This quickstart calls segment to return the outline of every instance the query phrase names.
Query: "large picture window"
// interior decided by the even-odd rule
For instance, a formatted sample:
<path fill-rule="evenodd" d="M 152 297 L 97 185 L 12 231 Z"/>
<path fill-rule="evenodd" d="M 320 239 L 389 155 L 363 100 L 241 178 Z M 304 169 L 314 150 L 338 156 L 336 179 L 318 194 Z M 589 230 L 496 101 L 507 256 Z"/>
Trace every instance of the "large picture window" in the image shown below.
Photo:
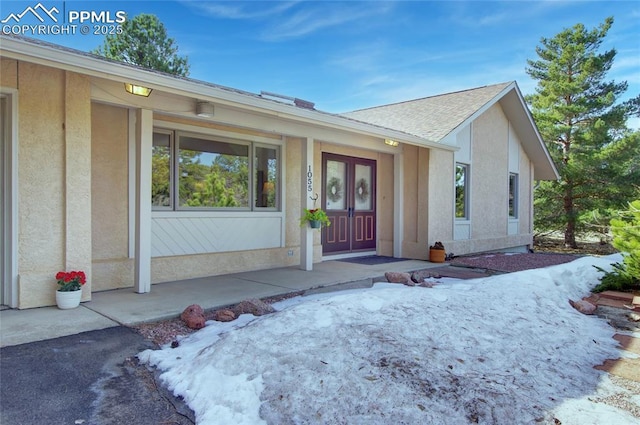
<path fill-rule="evenodd" d="M 469 165 L 466 164 L 456 163 L 455 190 L 455 215 L 456 219 L 469 219 Z"/>
<path fill-rule="evenodd" d="M 249 145 L 215 141 L 191 135 L 178 135 L 178 149 L 179 207 L 242 208 L 249 208 Z"/>
<path fill-rule="evenodd" d="M 157 129 L 154 133 L 153 141 L 152 194 L 152 204 L 155 209 L 229 209 L 248 210 L 265 208 L 273 210 L 279 208 L 279 178 L 280 168 L 279 147 L 252 143 L 247 141 L 232 141 L 205 135 L 168 131 Z"/>

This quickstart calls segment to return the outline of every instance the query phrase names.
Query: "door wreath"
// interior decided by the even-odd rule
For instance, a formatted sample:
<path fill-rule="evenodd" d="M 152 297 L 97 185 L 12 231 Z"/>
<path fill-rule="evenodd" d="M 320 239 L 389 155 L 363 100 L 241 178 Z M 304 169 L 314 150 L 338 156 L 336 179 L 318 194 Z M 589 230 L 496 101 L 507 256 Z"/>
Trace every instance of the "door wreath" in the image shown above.
<path fill-rule="evenodd" d="M 364 178 L 362 178 L 357 182 L 356 187 L 356 194 L 355 194 L 358 201 L 362 203 L 367 202 L 369 198 L 369 186 L 367 182 Z"/>
<path fill-rule="evenodd" d="M 331 202 L 335 202 L 339 201 L 342 197 L 342 184 L 341 180 L 335 177 L 329 179 L 327 186 L 327 192 L 326 196 Z"/>

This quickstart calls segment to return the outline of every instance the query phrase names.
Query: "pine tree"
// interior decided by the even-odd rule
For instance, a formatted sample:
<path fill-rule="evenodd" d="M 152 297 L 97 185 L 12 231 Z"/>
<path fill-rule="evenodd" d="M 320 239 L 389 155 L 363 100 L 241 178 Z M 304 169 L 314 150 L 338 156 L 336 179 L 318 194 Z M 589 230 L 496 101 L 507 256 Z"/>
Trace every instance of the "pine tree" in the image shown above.
<path fill-rule="evenodd" d="M 614 21 L 610 16 L 597 28 L 588 31 L 581 23 L 564 30 L 551 39 L 543 38 L 536 50 L 539 60 L 528 60 L 527 73 L 537 82 L 536 93 L 526 97 L 536 123 L 561 176 L 560 182 L 543 182 L 536 191 L 536 228 L 548 230 L 564 228 L 564 241 L 566 246 L 576 248 L 576 232 L 581 230 L 583 215 L 590 211 L 610 208 L 621 209 L 639 193 L 640 181 L 640 150 L 638 133 L 630 133 L 626 126 L 627 118 L 639 112 L 640 96 L 623 103 L 616 103 L 628 86 L 626 82 L 604 81 L 616 55 L 615 49 L 599 53 L 602 42 Z"/>
<path fill-rule="evenodd" d="M 623 253 L 623 261 L 626 273 L 637 282 L 640 282 L 640 199 L 630 203 L 627 211 L 621 212 L 620 217 L 611 221 L 612 231 L 614 236 L 613 245 Z"/>
<path fill-rule="evenodd" d="M 189 72 L 188 58 L 178 55 L 178 48 L 173 39 L 168 37 L 166 29 L 157 16 L 150 14 L 140 14 L 131 19 L 127 19 L 122 25 L 122 33 L 106 36 L 103 45 L 95 49 L 92 53 L 112 59 L 175 75 L 187 76 Z"/>

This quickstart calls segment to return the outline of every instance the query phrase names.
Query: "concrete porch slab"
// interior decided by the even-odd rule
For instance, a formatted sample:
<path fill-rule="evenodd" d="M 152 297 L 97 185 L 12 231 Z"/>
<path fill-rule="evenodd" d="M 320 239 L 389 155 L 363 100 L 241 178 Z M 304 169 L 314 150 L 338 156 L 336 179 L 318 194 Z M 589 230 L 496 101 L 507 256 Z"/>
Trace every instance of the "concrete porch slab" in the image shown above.
<path fill-rule="evenodd" d="M 0 347 L 60 337 L 120 325 L 131 325 L 175 318 L 189 305 L 198 304 L 206 310 L 232 305 L 249 298 L 266 298 L 301 291 L 317 290 L 328 291 L 343 289 L 350 287 L 367 287 L 379 280 L 384 280 L 384 273 L 388 271 L 408 272 L 443 266 L 439 264 L 416 260 L 408 260 L 388 264 L 362 265 L 336 261 L 325 261 L 313 265 L 313 270 L 305 271 L 295 267 L 280 268 L 178 281 L 151 285 L 151 293 L 139 294 L 129 288 L 93 293 L 91 301 L 82 303 L 78 308 L 70 310 L 60 310 L 55 307 L 21 310 L 11 309 L 0 311 Z"/>
<path fill-rule="evenodd" d="M 78 309 L 62 310 L 55 307 L 45 307 L 26 310 L 3 310 L 0 314 L 0 347 L 17 345 L 34 341 L 72 335 L 87 331 L 103 329 L 118 326 L 117 322 L 109 319 L 81 305 Z"/>

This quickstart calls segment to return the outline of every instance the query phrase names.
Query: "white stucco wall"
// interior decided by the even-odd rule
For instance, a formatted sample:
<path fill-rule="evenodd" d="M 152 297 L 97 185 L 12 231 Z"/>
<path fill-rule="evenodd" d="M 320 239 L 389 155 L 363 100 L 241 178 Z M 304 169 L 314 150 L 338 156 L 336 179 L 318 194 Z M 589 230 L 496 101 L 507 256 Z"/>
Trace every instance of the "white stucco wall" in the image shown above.
<path fill-rule="evenodd" d="M 448 156 L 446 152 L 430 150 L 414 146 L 404 145 L 402 153 L 402 206 L 402 228 L 401 255 L 406 258 L 424 259 L 428 258 L 428 249 L 429 239 L 433 232 L 438 232 L 443 223 L 434 224 L 443 217 L 442 212 L 437 210 L 441 198 L 437 201 L 435 196 L 431 197 L 432 189 L 441 179 L 437 171 L 447 167 L 438 160 Z"/>
<path fill-rule="evenodd" d="M 477 252 L 518 249 L 532 243 L 531 218 L 532 201 L 531 197 L 533 169 L 531 162 L 521 147 L 521 143 L 515 130 L 510 124 L 498 102 L 474 120 L 470 127 L 470 148 L 468 152 L 464 150 L 457 154 L 461 162 L 470 162 L 470 218 L 469 222 L 470 239 L 452 240 L 444 244 L 448 252 L 460 255 Z M 514 222 L 508 215 L 508 181 L 510 172 L 518 173 L 518 217 L 515 222 L 516 234 L 509 234 L 509 224 Z"/>
<path fill-rule="evenodd" d="M 2 85 L 14 86 L 18 91 L 18 212 L 18 308 L 28 308 L 55 304 L 55 274 L 62 270 L 84 270 L 88 277 L 88 282 L 83 289 L 83 301 L 91 298 L 91 218 L 90 160 L 91 144 L 89 79 L 81 75 L 23 62 L 9 61 L 2 59 Z"/>
<path fill-rule="evenodd" d="M 128 120 L 128 109 L 94 102 L 92 108 L 92 212 L 92 236 L 94 291 L 133 286 L 133 259 L 129 257 L 129 231 Z"/>
<path fill-rule="evenodd" d="M 448 252 L 453 237 L 454 215 L 454 199 L 455 193 L 453 184 L 455 172 L 454 152 L 438 151 L 433 150 L 431 153 L 431 159 L 429 163 L 429 200 L 428 204 L 429 218 L 428 242 L 425 246 L 426 249 L 437 241 L 443 242 Z"/>
<path fill-rule="evenodd" d="M 202 253 L 197 255 L 159 255 L 151 260 L 152 283 L 300 264 L 301 231 L 299 220 L 305 199 L 301 199 L 305 172 L 301 169 L 302 147 L 308 138 L 314 140 L 314 189 L 322 187 L 322 153 L 327 152 L 377 160 L 377 253 L 391 256 L 398 245 L 404 257 L 427 259 L 429 245 L 437 241 L 444 242 L 448 252 L 461 254 L 527 245 L 531 240 L 531 212 L 532 164 L 521 148 L 515 156 L 513 146 L 520 146 L 516 135 L 510 136 L 509 124 L 498 103 L 488 109 L 467 128 L 470 139 L 466 155 L 471 161 L 471 193 L 470 240 L 454 240 L 454 189 L 455 157 L 453 152 L 402 145 L 394 150 L 375 137 L 311 125 L 283 117 L 269 116 L 217 104 L 214 120 L 200 120 L 189 112 L 194 103 L 190 97 L 156 91 L 153 98 L 142 99 L 124 94 L 122 85 L 43 66 L 3 59 L 0 63 L 1 86 L 17 89 L 19 93 L 18 189 L 19 193 L 18 276 L 19 308 L 54 304 L 55 273 L 60 270 L 82 269 L 91 277 L 83 292 L 86 301 L 94 291 L 133 286 L 133 271 L 130 193 L 133 189 L 129 139 L 129 108 L 151 107 L 165 112 L 153 118 L 197 132 L 223 132 L 231 138 L 246 140 L 256 137 L 279 144 L 284 170 L 282 212 L 277 212 L 266 221 L 279 227 L 267 248 Z M 512 158 L 516 158 L 520 186 L 518 235 L 507 235 L 508 172 L 514 168 Z M 321 232 L 313 232 L 313 261 L 322 261 Z M 397 172 L 402 174 L 401 196 L 393 193 Z M 394 198 L 402 198 L 401 208 L 395 211 Z M 167 212 L 151 216 L 167 220 Z M 252 220 L 261 220 L 257 212 Z"/>

